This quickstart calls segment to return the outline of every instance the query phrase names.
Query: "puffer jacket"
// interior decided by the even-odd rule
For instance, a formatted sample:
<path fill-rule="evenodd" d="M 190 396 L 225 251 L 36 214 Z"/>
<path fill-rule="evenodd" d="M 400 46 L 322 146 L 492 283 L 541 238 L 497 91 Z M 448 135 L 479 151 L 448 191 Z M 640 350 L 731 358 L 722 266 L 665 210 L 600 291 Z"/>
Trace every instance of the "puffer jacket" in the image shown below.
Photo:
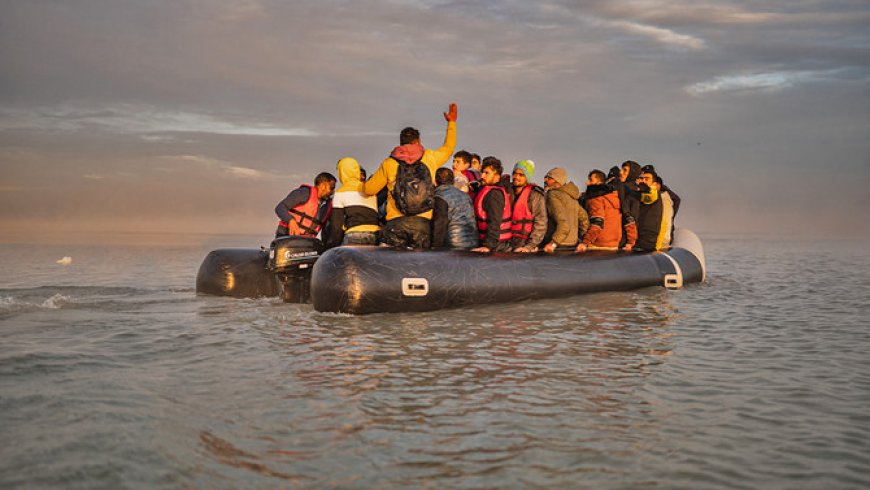
<path fill-rule="evenodd" d="M 436 209 L 440 211 L 437 200 L 441 198 L 446 204 L 447 209 L 446 216 L 446 229 L 443 239 L 443 244 L 434 242 L 441 242 L 440 233 L 433 232 L 433 246 L 442 246 L 455 249 L 470 249 L 478 246 L 478 234 L 472 201 L 468 194 L 454 186 L 446 185 L 437 186 L 435 191 L 436 201 Z M 440 222 L 442 218 L 436 215 L 441 214 L 437 211 L 434 221 Z"/>
<path fill-rule="evenodd" d="M 586 194 L 586 210 L 589 217 L 590 226 L 582 240 L 583 243 L 589 246 L 613 248 L 618 247 L 622 236 L 621 213 L 618 192 L 608 185 L 599 184 L 587 186 Z"/>
<path fill-rule="evenodd" d="M 571 181 L 562 186 L 551 189 L 547 192 L 547 204 L 548 218 L 555 224 L 551 239 L 558 246 L 575 246 L 578 242 L 579 238 L 585 234 L 589 226 L 589 219 L 585 210 L 581 208 L 578 201 L 580 194 L 578 187 Z"/>

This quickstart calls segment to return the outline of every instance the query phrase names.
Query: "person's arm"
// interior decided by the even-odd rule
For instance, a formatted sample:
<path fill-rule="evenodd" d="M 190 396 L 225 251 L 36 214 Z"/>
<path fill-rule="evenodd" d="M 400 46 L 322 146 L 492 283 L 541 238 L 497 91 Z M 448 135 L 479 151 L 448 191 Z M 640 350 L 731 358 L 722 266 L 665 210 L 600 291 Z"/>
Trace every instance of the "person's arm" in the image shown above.
<path fill-rule="evenodd" d="M 431 165 L 435 165 L 431 170 L 433 171 L 448 161 L 453 154 L 456 143 L 456 121 L 458 116 L 457 111 L 457 104 L 451 103 L 449 107 L 449 111 L 444 113 L 445 120 L 447 121 L 447 126 L 443 145 L 438 149 L 434 151 L 435 158 Z"/>
<path fill-rule="evenodd" d="M 503 219 L 505 200 L 503 193 L 501 191 L 493 190 L 487 194 L 483 203 L 483 208 L 487 215 L 487 226 L 486 235 L 480 246 L 495 250 L 499 243 L 500 230 Z"/>
<path fill-rule="evenodd" d="M 369 196 L 376 196 L 381 190 L 387 186 L 388 182 L 388 177 L 386 169 L 387 163 L 390 159 L 389 158 L 384 160 L 377 170 L 373 173 L 365 183 L 363 187 L 363 193 Z"/>
<path fill-rule="evenodd" d="M 325 248 L 331 248 L 340 245 L 342 241 L 344 233 L 344 225 L 345 211 L 343 207 L 337 207 L 333 206 L 333 208 L 324 230 L 325 239 L 324 244 Z"/>
<path fill-rule="evenodd" d="M 579 207 L 578 212 L 578 241 L 582 241 L 583 238 L 590 226 L 590 220 L 586 211 L 583 207 Z"/>
<path fill-rule="evenodd" d="M 296 219 L 290 212 L 291 209 L 306 202 L 310 196 L 309 188 L 301 186 L 291 192 L 281 201 L 276 205 L 275 212 L 278 217 L 283 221 L 287 223 Z"/>
<path fill-rule="evenodd" d="M 603 230 L 605 222 L 604 213 L 605 215 L 605 202 L 600 198 L 595 198 L 587 201 L 588 205 L 588 211 L 587 215 L 589 220 L 589 227 L 582 239 L 582 244 L 587 246 L 595 243 Z"/>
<path fill-rule="evenodd" d="M 534 219 L 528 247 L 533 249 L 539 247 L 545 236 L 547 229 L 548 216 L 545 195 L 534 189 L 529 193 L 529 207 Z"/>
<path fill-rule="evenodd" d="M 432 232 L 431 244 L 432 248 L 441 248 L 445 247 L 446 238 L 448 226 L 448 206 L 446 201 L 440 197 L 436 195 L 432 223 L 431 222 Z"/>

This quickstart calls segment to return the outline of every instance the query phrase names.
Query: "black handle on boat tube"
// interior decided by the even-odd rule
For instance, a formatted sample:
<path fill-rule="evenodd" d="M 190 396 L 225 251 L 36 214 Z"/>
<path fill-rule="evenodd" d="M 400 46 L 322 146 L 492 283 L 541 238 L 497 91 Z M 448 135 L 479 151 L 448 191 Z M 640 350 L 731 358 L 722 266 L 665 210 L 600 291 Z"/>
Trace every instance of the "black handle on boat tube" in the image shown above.
<path fill-rule="evenodd" d="M 633 254 L 606 252 L 539 254 L 483 254 L 455 251 L 405 251 L 364 247 L 340 247 L 326 252 L 318 260 L 312 273 L 311 297 L 314 308 L 319 311 L 361 314 L 381 312 L 428 311 L 478 304 L 504 303 L 532 299 L 561 297 L 590 292 L 629 290 L 643 287 L 664 285 L 665 276 L 678 274 L 676 265 L 689 259 L 698 262 L 692 254 L 678 254 L 670 259 L 659 254 Z M 691 282 L 693 275 L 683 282 Z"/>

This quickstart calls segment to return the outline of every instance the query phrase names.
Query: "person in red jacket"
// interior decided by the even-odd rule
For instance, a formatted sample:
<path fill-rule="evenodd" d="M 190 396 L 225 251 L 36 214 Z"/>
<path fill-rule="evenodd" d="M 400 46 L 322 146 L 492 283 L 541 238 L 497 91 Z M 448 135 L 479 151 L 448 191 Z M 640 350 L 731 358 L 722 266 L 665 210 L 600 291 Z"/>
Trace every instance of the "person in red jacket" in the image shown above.
<path fill-rule="evenodd" d="M 336 179 L 331 173 L 323 172 L 316 176 L 313 186 L 304 184 L 291 192 L 276 205 L 275 212 L 280 219 L 276 232 L 276 237 L 291 235 L 316 237 L 331 213 L 331 200 L 335 190 Z"/>
<path fill-rule="evenodd" d="M 603 171 L 596 169 L 588 174 L 586 197 L 586 210 L 589 217 L 590 226 L 582 240 L 576 247 L 576 252 L 584 252 L 590 248 L 604 248 L 617 250 L 622 237 L 621 212 L 618 192 L 611 186 L 605 183 L 606 175 Z"/>

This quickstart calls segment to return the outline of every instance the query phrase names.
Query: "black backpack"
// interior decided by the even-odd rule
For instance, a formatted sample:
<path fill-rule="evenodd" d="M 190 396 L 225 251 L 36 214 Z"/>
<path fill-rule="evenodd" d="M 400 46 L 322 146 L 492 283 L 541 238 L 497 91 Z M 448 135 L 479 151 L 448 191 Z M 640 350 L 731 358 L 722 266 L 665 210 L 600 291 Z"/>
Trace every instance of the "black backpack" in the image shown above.
<path fill-rule="evenodd" d="M 435 189 L 429 168 L 420 159 L 413 163 L 407 163 L 397 159 L 398 166 L 393 191 L 393 197 L 399 211 L 406 216 L 412 216 L 434 209 Z"/>

